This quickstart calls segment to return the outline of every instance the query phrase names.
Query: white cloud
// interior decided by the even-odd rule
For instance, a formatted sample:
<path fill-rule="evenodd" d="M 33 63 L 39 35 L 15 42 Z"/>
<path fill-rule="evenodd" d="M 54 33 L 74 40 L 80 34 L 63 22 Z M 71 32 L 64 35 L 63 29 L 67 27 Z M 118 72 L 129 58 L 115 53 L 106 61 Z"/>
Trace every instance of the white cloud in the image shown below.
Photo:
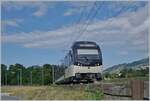
<path fill-rule="evenodd" d="M 40 6 L 38 10 L 32 14 L 35 16 L 39 16 L 39 17 L 44 15 L 47 11 L 47 6 Z"/>
<path fill-rule="evenodd" d="M 120 54 L 121 55 L 125 56 L 129 54 L 127 51 L 121 51 Z"/>
<path fill-rule="evenodd" d="M 71 9 L 67 10 L 64 14 L 64 16 L 68 16 L 72 15 L 76 13 L 81 13 L 81 10 L 79 9 Z"/>
<path fill-rule="evenodd" d="M 13 19 L 11 20 L 2 20 L 2 27 L 9 26 L 16 27 L 20 26 L 18 25 L 24 20 L 22 19 Z"/>
<path fill-rule="evenodd" d="M 94 9 L 98 8 L 95 6 L 101 6 L 103 10 L 104 9 L 108 9 L 106 10 L 111 11 L 107 13 L 112 13 L 113 11 L 115 12 L 119 12 L 124 9 L 129 8 L 125 11 L 132 11 L 135 7 L 139 7 L 141 6 L 141 2 L 133 1 L 116 1 L 118 2 L 114 1 L 108 1 L 110 2 L 105 1 L 107 2 L 103 1 L 85 1 L 87 2 L 83 1 L 79 1 L 75 2 L 68 2 L 69 5 L 71 5 L 70 8 L 69 8 L 64 12 L 64 16 L 68 16 L 81 13 L 84 8 L 84 13 L 88 13 L 93 6 L 94 6 Z"/>
<path fill-rule="evenodd" d="M 64 16 L 70 16 L 75 14 L 79 14 L 83 11 L 87 12 L 88 11 L 93 7 L 95 2 L 91 1 L 92 2 L 87 2 L 80 1 L 76 2 L 72 2 L 74 3 L 70 2 L 68 3 L 72 6 L 64 12 Z"/>
<path fill-rule="evenodd" d="M 32 8 L 36 9 L 35 13 L 34 11 L 32 15 L 35 16 L 39 17 L 42 16 L 47 13 L 48 7 L 53 8 L 55 5 L 55 3 L 51 1 L 51 2 L 46 1 L 40 2 L 42 1 L 22 1 L 24 2 L 18 1 L 3 1 L 2 3 L 2 7 L 3 7 L 7 10 L 22 10 L 24 8 Z"/>
<path fill-rule="evenodd" d="M 148 48 L 148 25 L 149 27 L 148 20 L 149 22 L 148 15 L 148 5 L 144 6 L 146 7 L 140 8 L 134 12 L 127 12 L 129 13 L 121 14 L 120 16 L 101 21 L 96 21 L 89 25 L 87 29 L 83 35 L 77 40 L 84 40 L 95 41 L 104 48 L 118 48 L 118 50 L 126 50 L 126 52 L 121 52 L 121 54 L 127 55 L 127 52 L 131 51 L 134 52 L 147 52 Z M 78 31 L 80 25 L 81 27 L 81 24 L 76 24 L 78 25 L 74 25 L 65 27 L 55 30 L 44 32 L 40 31 L 36 31 L 28 33 L 18 33 L 10 35 L 4 35 L 2 40 L 5 42 L 14 43 L 19 43 L 23 45 L 24 47 L 33 48 L 41 48 L 60 49 L 68 49 L 74 40 L 74 38 L 78 36 L 80 34 Z"/>
<path fill-rule="evenodd" d="M 9 25 L 7 26 L 12 26 L 17 27 L 18 25 L 16 21 L 13 21 L 9 20 L 7 21 L 2 21 L 2 25 L 6 26 Z"/>

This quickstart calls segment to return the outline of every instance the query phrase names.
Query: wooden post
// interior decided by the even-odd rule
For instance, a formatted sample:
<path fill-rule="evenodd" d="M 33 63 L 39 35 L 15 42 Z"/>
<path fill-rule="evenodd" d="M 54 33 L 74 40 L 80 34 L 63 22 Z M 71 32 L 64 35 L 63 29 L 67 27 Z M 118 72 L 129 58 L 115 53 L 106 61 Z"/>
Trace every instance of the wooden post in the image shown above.
<path fill-rule="evenodd" d="M 144 98 L 144 81 L 140 80 L 133 80 L 132 82 L 131 80 L 131 85 L 132 89 L 131 87 L 132 91 L 132 99 L 135 100 L 143 100 Z"/>

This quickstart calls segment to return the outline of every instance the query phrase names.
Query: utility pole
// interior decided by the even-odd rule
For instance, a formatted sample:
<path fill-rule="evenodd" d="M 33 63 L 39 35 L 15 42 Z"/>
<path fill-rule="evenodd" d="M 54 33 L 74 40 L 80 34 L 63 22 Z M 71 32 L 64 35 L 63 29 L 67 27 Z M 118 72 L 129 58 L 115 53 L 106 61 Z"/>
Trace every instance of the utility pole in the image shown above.
<path fill-rule="evenodd" d="M 30 85 L 32 85 L 32 71 L 30 71 Z"/>
<path fill-rule="evenodd" d="M 7 70 L 5 70 L 5 85 L 7 85 Z"/>
<path fill-rule="evenodd" d="M 19 74 L 21 74 L 17 76 L 19 76 L 18 79 L 18 81 L 20 76 L 20 83 L 19 81 L 21 87 L 22 83 L 22 69 L 17 69 L 19 70 Z"/>
<path fill-rule="evenodd" d="M 42 70 L 42 85 L 44 85 L 44 78 L 43 67 Z"/>
<path fill-rule="evenodd" d="M 19 73 L 17 71 L 17 80 L 19 86 Z"/>
<path fill-rule="evenodd" d="M 17 74 L 14 76 L 17 76 L 16 79 L 17 79 L 16 82 L 17 85 L 18 76 L 18 71 Z M 15 74 L 15 72 L 11 71 L 10 72 L 11 74 Z"/>
<path fill-rule="evenodd" d="M 20 85 L 22 85 L 22 69 L 20 69 Z"/>
<path fill-rule="evenodd" d="M 52 74 L 53 84 L 55 84 L 54 77 L 54 66 L 52 66 Z"/>

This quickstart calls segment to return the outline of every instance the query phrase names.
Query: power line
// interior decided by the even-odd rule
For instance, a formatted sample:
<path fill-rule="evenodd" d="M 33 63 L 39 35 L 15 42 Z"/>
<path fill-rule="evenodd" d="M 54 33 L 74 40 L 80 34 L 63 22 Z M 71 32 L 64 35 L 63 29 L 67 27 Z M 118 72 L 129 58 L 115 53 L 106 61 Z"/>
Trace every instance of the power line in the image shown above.
<path fill-rule="evenodd" d="M 93 4 L 93 6 L 90 10 L 86 18 L 88 19 L 86 20 L 85 21 L 81 27 L 79 28 L 79 32 L 80 34 L 82 30 L 84 27 L 84 23 L 85 25 L 88 20 L 89 20 L 92 13 L 92 10 L 93 12 L 96 4 L 96 0 Z M 75 40 L 74 39 L 73 44 L 76 40 L 76 37 Z M 77 30 L 78 30 L 78 29 L 77 28 Z"/>
<path fill-rule="evenodd" d="M 85 12 L 85 10 L 87 6 L 82 6 L 83 7 L 80 15 L 76 22 L 74 23 L 74 25 L 80 24 L 82 20 L 83 17 Z M 71 45 L 69 45 L 70 43 L 69 42 L 71 42 L 71 40 L 74 40 L 72 39 L 74 37 L 75 34 L 72 34 L 72 36 L 66 45 L 65 45 L 66 47 Z M 62 50 L 62 52 L 66 52 L 67 51 L 68 52 L 69 50 Z M 78 31 L 78 28 L 76 28 L 75 30 Z M 80 29 L 80 26 L 79 26 L 79 29 Z M 60 62 L 60 60 L 58 62 Z M 77 26 L 78 27 L 78 26 Z M 77 30 L 76 29 L 77 29 Z"/>
<path fill-rule="evenodd" d="M 91 22 L 89 22 L 93 20 L 89 20 L 86 25 L 84 30 L 82 30 L 81 34 L 80 34 L 75 38 L 74 42 L 80 38 L 84 33 L 87 29 L 89 25 Z M 99 5 L 96 10 L 94 14 L 91 19 L 94 19 L 92 18 L 96 17 L 97 14 L 99 9 L 101 8 L 101 5 Z M 96 2 L 95 5 L 96 7 Z"/>
<path fill-rule="evenodd" d="M 76 25 L 81 23 L 81 21 L 84 15 L 84 13 L 85 11 L 84 11 L 86 7 L 86 6 L 83 6 L 82 10 L 83 9 L 80 16 L 79 16 L 79 19 L 77 19 L 77 21 L 73 24 Z M 68 42 L 70 42 L 72 39 L 71 37 L 70 40 Z M 67 45 L 66 46 L 69 46 L 69 43 L 67 43 Z M 71 36 L 74 37 L 74 34 Z M 78 29 L 78 28 L 75 28 Z M 79 27 L 77 26 L 77 27 Z"/>

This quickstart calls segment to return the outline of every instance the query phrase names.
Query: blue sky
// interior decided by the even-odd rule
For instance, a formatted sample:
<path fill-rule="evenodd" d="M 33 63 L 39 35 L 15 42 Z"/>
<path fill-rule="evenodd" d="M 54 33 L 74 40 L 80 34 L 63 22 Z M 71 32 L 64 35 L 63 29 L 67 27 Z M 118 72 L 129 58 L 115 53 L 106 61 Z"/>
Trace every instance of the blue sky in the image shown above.
<path fill-rule="evenodd" d="M 9 65 L 11 64 L 20 63 L 26 66 L 35 65 L 42 65 L 46 63 L 54 64 L 58 64 L 65 55 L 74 41 L 79 40 L 83 40 L 94 41 L 100 45 L 102 51 L 104 67 L 108 67 L 113 65 L 122 63 L 129 62 L 147 57 L 148 55 L 148 2 L 144 1 L 127 2 L 119 1 L 117 2 L 113 1 L 101 2 L 103 1 L 91 2 L 72 2 L 74 1 L 66 2 L 65 1 L 59 2 L 50 1 L 44 2 L 20 2 L 14 1 L 12 2 L 8 1 L 6 2 L 2 2 L 1 11 L 1 21 L 2 43 L 2 63 Z M 81 35 L 82 31 L 84 33 Z M 85 25 L 88 23 L 88 26 Z"/>

